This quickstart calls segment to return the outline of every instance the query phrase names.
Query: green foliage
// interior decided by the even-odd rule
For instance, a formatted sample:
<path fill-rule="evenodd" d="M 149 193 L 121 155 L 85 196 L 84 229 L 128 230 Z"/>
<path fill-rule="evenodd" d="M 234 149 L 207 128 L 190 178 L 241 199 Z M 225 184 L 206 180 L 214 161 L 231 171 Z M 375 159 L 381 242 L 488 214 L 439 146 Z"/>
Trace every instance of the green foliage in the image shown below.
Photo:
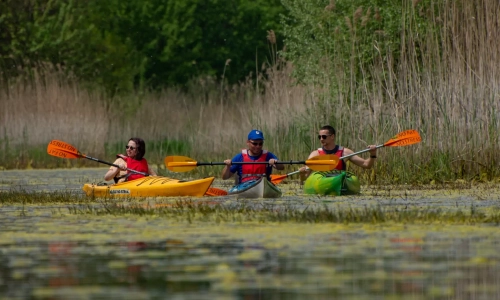
<path fill-rule="evenodd" d="M 14 146 L 10 145 L 6 139 L 0 139 L 0 148 L 3 152 L 0 156 L 0 169 L 22 169 L 41 168 L 64 167 L 69 167 L 68 160 L 54 159 L 53 157 L 49 157 L 46 151 L 46 146 L 35 146 L 23 144 Z"/>
<path fill-rule="evenodd" d="M 154 153 L 154 156 L 157 157 L 156 161 L 163 162 L 165 156 L 172 155 L 186 155 L 186 153 L 190 153 L 191 148 L 190 144 L 184 141 L 174 140 L 163 140 L 161 141 L 155 141 L 148 143 L 147 148 L 149 152 Z"/>
<path fill-rule="evenodd" d="M 150 0 L 109 1 L 91 0 L 86 1 L 62 0 L 29 0 L 21 1 L 7 0 L 0 3 L 0 64 L 4 81 L 19 74 L 28 74 L 33 69 L 60 68 L 90 83 L 105 87 L 111 93 L 130 91 L 134 88 L 164 87 L 168 85 L 183 84 L 192 78 L 202 75 L 221 75 L 227 60 L 232 60 L 224 75 L 231 83 L 240 80 L 256 69 L 268 53 L 265 31 L 272 29 L 280 33 L 278 15 L 284 11 L 278 0 L 267 1 L 261 0 L 255 1 L 241 0 L 230 3 L 217 0 L 178 0 L 172 1 Z"/>
<path fill-rule="evenodd" d="M 2 34 L 2 41 L 0 51 L 0 63 L 2 67 L 4 79 L 7 80 L 12 76 L 29 74 L 35 68 L 39 71 L 57 68 L 68 72 L 99 86 L 105 87 L 108 91 L 129 90 L 133 87 L 133 79 L 138 73 L 140 69 L 140 58 L 129 40 L 121 38 L 112 32 L 106 30 L 95 23 L 89 14 L 89 10 L 92 6 L 91 2 L 84 3 L 79 1 L 49 0 L 36 0 L 20 2 L 8 0 L 0 4 L 0 27 L 7 28 Z M 107 20 L 112 20 L 108 14 Z"/>
<path fill-rule="evenodd" d="M 411 20 L 407 9 L 403 9 L 403 5 L 412 5 L 396 0 L 342 0 L 329 2 L 325 0 L 282 0 L 287 10 L 287 14 L 283 21 L 285 40 L 288 49 L 283 54 L 286 58 L 294 62 L 296 67 L 296 77 L 303 82 L 330 87 L 330 92 L 347 87 L 356 88 L 350 84 L 371 78 L 367 71 L 371 65 L 383 62 L 390 56 L 395 59 L 399 58 L 401 46 L 404 41 L 401 37 L 406 27 L 412 26 L 416 37 L 418 33 L 427 30 L 428 25 L 425 17 L 418 17 Z"/>

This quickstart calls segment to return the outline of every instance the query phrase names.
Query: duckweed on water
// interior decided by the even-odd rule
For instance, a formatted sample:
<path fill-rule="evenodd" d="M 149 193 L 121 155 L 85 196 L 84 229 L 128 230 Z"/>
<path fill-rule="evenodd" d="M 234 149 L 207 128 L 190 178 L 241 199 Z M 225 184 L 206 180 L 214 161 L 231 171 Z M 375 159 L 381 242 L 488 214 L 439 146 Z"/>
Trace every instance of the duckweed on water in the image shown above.
<path fill-rule="evenodd" d="M 272 222 L 325 223 L 338 223 L 342 224 L 357 223 L 383 223 L 392 222 L 396 223 L 451 224 L 493 224 L 498 225 L 500 221 L 500 210 L 496 208 L 491 208 L 487 211 L 480 211 L 472 204 L 468 210 L 412 206 L 386 206 L 378 205 L 359 208 L 338 205 L 334 207 L 328 205 L 299 207 L 287 204 L 277 205 L 234 203 L 229 204 L 208 202 L 196 202 L 191 200 L 179 201 L 174 203 L 157 207 L 148 205 L 113 203 L 105 203 L 101 205 L 72 206 L 68 208 L 70 214 L 81 215 L 89 214 L 102 216 L 109 215 L 117 216 L 124 215 L 151 216 L 189 222 L 203 222 L 228 223 L 257 222 L 261 223 Z"/>

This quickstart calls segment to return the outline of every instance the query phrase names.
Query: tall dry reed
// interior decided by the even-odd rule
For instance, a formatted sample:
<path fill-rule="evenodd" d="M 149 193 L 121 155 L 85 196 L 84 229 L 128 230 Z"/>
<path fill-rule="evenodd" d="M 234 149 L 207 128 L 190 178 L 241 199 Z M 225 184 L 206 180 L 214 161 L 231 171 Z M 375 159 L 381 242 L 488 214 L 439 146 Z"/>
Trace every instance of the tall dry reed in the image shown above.
<path fill-rule="evenodd" d="M 246 135 L 251 129 L 259 128 L 265 130 L 270 140 L 274 140 L 272 132 L 284 127 L 283 136 L 288 134 L 287 125 L 290 117 L 303 111 L 303 88 L 291 84 L 291 67 L 283 63 L 280 70 L 276 67 L 267 69 L 267 78 L 263 75 L 258 76 L 266 91 L 263 95 L 254 89 L 255 83 L 250 77 L 239 85 L 221 84 L 211 77 L 201 78 L 192 82 L 187 93 L 173 87 L 159 92 L 120 96 L 112 100 L 104 99 L 101 93 L 91 93 L 73 82 L 67 81 L 59 72 L 43 78 L 35 77 L 33 81 L 13 82 L 0 96 L 0 109 L 2 113 L 0 124 L 2 129 L 0 142 L 8 141 L 10 145 L 44 146 L 52 139 L 59 139 L 75 145 L 79 150 L 90 155 L 103 157 L 105 143 L 125 143 L 129 137 L 138 136 L 150 141 L 171 140 L 184 141 L 192 145 L 192 153 L 164 153 L 208 157 L 228 157 L 245 145 Z"/>
<path fill-rule="evenodd" d="M 473 2 L 464 1 L 433 1 L 430 9 L 423 9 L 419 1 L 407 2 L 402 12 L 402 48 L 383 52 L 380 48 L 384 43 L 384 34 L 372 42 L 375 52 L 372 66 L 365 66 L 357 61 L 361 54 L 356 46 L 358 39 L 357 33 L 362 25 L 362 10 L 357 9 L 352 19 L 346 18 L 352 44 L 349 62 L 340 55 L 320 62 L 321 71 L 315 73 L 315 83 L 307 87 L 315 119 L 310 122 L 315 128 L 324 123 L 330 123 L 340 130 L 337 136 L 338 142 L 352 149 L 363 149 L 369 143 L 382 143 L 396 133 L 411 128 L 419 130 L 424 142 L 414 146 L 380 151 L 378 168 L 389 179 L 397 181 L 411 173 L 427 182 L 433 179 L 473 178 L 483 180 L 500 175 L 499 164 L 500 99 L 499 95 L 500 69 L 500 49 L 496 42 L 500 36 L 500 2 L 491 0 Z M 419 35 L 417 18 L 424 18 L 430 25 L 424 36 Z M 361 74 L 361 80 L 351 75 L 355 73 Z"/>
<path fill-rule="evenodd" d="M 42 78 L 35 72 L 33 80 L 11 82 L 7 89 L 0 89 L 0 139 L 4 144 L 7 140 L 12 146 L 23 144 L 31 146 L 46 144 L 52 139 L 60 139 L 72 143 L 83 145 L 87 149 L 101 153 L 103 149 L 103 141 L 107 138 L 109 124 L 108 115 L 104 106 L 105 100 L 100 93 L 90 92 L 79 85 L 63 78 L 61 74 L 55 72 Z"/>

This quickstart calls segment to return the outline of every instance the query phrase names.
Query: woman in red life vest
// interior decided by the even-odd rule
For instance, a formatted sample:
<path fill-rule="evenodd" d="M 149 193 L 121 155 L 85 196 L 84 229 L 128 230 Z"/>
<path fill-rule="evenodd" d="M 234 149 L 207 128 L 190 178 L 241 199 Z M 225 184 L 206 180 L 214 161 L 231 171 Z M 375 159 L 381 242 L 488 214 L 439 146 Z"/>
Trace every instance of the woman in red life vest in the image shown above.
<path fill-rule="evenodd" d="M 335 143 L 335 129 L 329 125 L 324 125 L 319 131 L 318 138 L 323 146 L 318 149 L 311 152 L 308 158 L 309 159 L 316 156 L 328 154 L 334 154 L 340 157 L 352 154 L 354 151 L 348 148 L 343 147 Z M 366 160 L 356 155 L 346 158 L 356 165 L 365 169 L 370 169 L 373 165 L 375 161 L 376 157 L 376 152 L 377 150 L 376 145 L 369 145 L 368 148 L 370 148 L 370 157 Z M 299 170 L 301 171 L 301 180 L 305 180 L 309 176 L 311 172 L 309 168 L 305 167 L 301 167 Z M 342 170 L 346 170 L 346 162 L 341 159 L 335 169 Z"/>
<path fill-rule="evenodd" d="M 114 179 L 115 183 L 119 182 L 128 181 L 144 177 L 144 175 L 133 173 L 126 169 L 130 169 L 148 174 L 152 176 L 157 176 L 156 172 L 148 165 L 147 160 L 143 157 L 146 151 L 145 146 L 145 142 L 139 138 L 130 138 L 126 147 L 126 155 L 118 154 L 114 164 L 120 166 L 120 168 L 118 168 L 111 166 L 103 179 L 107 181 Z"/>
<path fill-rule="evenodd" d="M 224 161 L 226 165 L 222 171 L 222 179 L 226 180 L 233 176 L 236 172 L 238 175 L 238 183 L 254 180 L 264 176 L 270 181 L 270 177 L 273 168 L 280 170 L 284 170 L 284 165 L 275 163 L 279 160 L 274 154 L 266 150 L 263 150 L 264 137 L 262 132 L 258 130 L 253 130 L 248 134 L 247 145 L 247 149 L 243 149 L 239 154 L 235 155 L 232 159 L 228 159 Z M 268 162 L 268 164 L 231 164 L 234 162 Z"/>

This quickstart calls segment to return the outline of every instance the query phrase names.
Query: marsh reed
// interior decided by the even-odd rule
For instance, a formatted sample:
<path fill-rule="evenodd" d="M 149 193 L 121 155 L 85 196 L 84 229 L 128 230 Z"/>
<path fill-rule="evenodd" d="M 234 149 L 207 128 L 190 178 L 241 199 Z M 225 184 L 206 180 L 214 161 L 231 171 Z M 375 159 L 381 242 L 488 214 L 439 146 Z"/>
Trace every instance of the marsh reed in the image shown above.
<path fill-rule="evenodd" d="M 68 213 L 74 215 L 121 216 L 125 215 L 154 216 L 182 222 L 190 223 L 206 222 L 215 224 L 240 223 L 283 223 L 287 222 L 306 223 L 330 223 L 349 224 L 356 223 L 379 224 L 387 223 L 392 224 L 398 223 L 411 224 L 459 224 L 474 225 L 481 224 L 498 225 L 500 221 L 500 215 L 497 209 L 488 213 L 477 210 L 473 205 L 468 209 L 449 209 L 433 208 L 428 206 L 422 207 L 417 205 L 385 206 L 376 205 L 357 208 L 340 206 L 336 207 L 326 206 L 312 208 L 308 207 L 300 208 L 286 204 L 263 204 L 233 203 L 229 204 L 200 202 L 189 200 L 179 200 L 167 206 L 150 207 L 138 204 L 105 203 L 101 206 L 91 205 L 84 206 L 80 205 L 67 207 Z"/>
<path fill-rule="evenodd" d="M 383 33 L 373 43 L 373 64 L 361 68 L 356 59 L 360 54 L 357 45 L 365 21 L 377 17 L 377 10 L 359 9 L 347 20 L 352 34 L 351 60 L 345 60 L 340 56 L 322 61 L 321 68 L 307 84 L 296 84 L 293 64 L 283 60 L 276 49 L 271 48 L 272 57 L 262 68 L 258 76 L 250 76 L 240 84 L 230 85 L 211 77 L 194 79 L 185 90 L 168 88 L 158 92 L 145 92 L 108 99 L 99 92 L 90 92 L 80 84 L 61 77 L 59 73 L 25 82 L 12 82 L 0 92 L 0 148 L 7 150 L 18 146 L 43 148 L 52 139 L 61 139 L 73 144 L 86 153 L 111 161 L 110 153 L 105 153 L 104 143 L 124 143 L 130 136 L 139 136 L 148 141 L 181 141 L 190 145 L 189 153 L 148 153 L 149 159 L 161 165 L 163 156 L 175 154 L 213 160 L 231 157 L 245 146 L 246 132 L 258 127 L 266 134 L 266 147 L 283 159 L 303 159 L 319 144 L 315 137 L 319 126 L 330 124 L 337 128 L 337 142 L 356 151 L 370 144 L 381 144 L 397 133 L 406 129 L 417 129 L 422 135 L 422 143 L 408 147 L 381 150 L 375 171 L 356 171 L 367 182 L 423 182 L 460 179 L 485 181 L 499 177 L 500 87 L 500 47 L 496 44 L 500 37 L 500 3 L 494 0 L 462 1 L 433 1 L 432 9 L 423 10 L 418 1 L 408 2 L 403 10 L 404 19 L 401 48 L 381 52 L 377 47 L 384 43 Z M 1 165 L 5 167 L 23 167 L 28 163 L 18 157 L 19 164 L 11 164 L 17 157 L 0 154 Z M 415 27 L 417 18 L 425 18 L 430 26 L 423 36 Z"/>

